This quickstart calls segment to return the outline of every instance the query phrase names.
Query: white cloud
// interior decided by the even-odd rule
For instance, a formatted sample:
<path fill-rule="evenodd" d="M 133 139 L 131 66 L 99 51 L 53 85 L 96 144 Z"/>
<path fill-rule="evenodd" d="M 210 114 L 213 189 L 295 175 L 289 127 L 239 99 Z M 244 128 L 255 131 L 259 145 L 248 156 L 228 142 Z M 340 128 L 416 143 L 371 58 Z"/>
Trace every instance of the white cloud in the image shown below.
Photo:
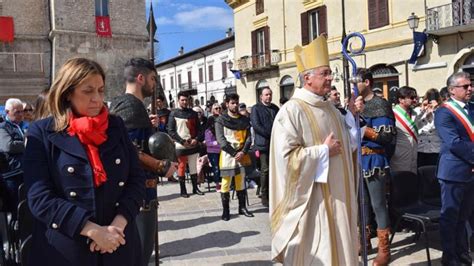
<path fill-rule="evenodd" d="M 231 9 L 226 9 L 219 7 L 209 6 L 204 7 L 199 7 L 189 11 L 178 12 L 178 13 L 174 15 L 174 22 L 178 25 L 185 27 L 189 29 L 226 29 L 233 26 L 233 15 Z"/>
<path fill-rule="evenodd" d="M 157 25 L 166 25 L 173 24 L 173 19 L 172 19 L 165 17 L 158 17 L 156 20 Z"/>

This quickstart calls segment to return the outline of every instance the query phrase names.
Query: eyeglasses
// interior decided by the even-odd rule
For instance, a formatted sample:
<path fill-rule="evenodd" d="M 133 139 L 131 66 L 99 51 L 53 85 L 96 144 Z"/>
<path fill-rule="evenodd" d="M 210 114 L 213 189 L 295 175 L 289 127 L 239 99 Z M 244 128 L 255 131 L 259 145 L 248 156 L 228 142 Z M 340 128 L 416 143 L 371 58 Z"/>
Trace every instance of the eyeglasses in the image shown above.
<path fill-rule="evenodd" d="M 419 97 L 417 96 L 411 96 L 410 98 L 411 100 L 415 100 Z"/>
<path fill-rule="evenodd" d="M 24 109 L 24 112 L 33 112 L 33 109 Z"/>
<path fill-rule="evenodd" d="M 317 75 L 321 76 L 325 78 L 333 78 L 333 74 L 332 71 L 328 70 L 327 71 L 319 72 L 314 72 L 315 75 Z"/>
<path fill-rule="evenodd" d="M 221 107 L 215 107 L 214 110 L 221 110 Z"/>
<path fill-rule="evenodd" d="M 472 84 L 467 84 L 463 85 L 457 85 L 452 87 L 459 87 L 464 89 L 465 90 L 466 90 L 470 87 L 472 87 Z"/>

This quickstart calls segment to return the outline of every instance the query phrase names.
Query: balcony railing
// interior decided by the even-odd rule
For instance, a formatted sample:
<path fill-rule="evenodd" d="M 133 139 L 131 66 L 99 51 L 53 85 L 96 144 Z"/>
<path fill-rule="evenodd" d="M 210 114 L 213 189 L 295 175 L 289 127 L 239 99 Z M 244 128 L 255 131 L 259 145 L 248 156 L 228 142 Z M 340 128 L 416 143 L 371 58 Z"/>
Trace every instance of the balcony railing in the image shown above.
<path fill-rule="evenodd" d="M 180 91 L 185 91 L 189 94 L 192 95 L 196 95 L 197 93 L 197 82 L 191 82 L 191 84 L 189 83 L 184 83 L 180 84 Z"/>
<path fill-rule="evenodd" d="M 281 60 L 281 55 L 279 50 L 273 50 L 268 53 L 263 53 L 255 55 L 249 56 L 245 56 L 240 58 L 237 63 L 239 69 L 245 72 L 249 72 L 258 70 L 262 70 L 268 68 L 276 67 Z"/>
<path fill-rule="evenodd" d="M 474 4 L 471 0 L 466 0 L 462 1 L 458 0 L 458 1 L 451 3 L 439 6 L 428 8 L 426 13 L 427 15 L 427 22 L 426 28 L 428 32 L 438 31 L 446 28 L 470 25 L 474 25 Z"/>

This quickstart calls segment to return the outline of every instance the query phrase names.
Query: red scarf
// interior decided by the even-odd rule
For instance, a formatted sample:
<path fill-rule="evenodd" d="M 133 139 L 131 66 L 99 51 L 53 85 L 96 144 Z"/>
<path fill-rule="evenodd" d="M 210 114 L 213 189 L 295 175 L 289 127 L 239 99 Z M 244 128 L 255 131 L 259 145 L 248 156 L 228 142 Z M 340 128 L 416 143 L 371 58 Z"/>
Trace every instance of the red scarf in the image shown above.
<path fill-rule="evenodd" d="M 98 150 L 98 146 L 105 142 L 107 139 L 106 131 L 108 127 L 108 110 L 104 106 L 99 115 L 92 117 L 82 116 L 84 117 L 78 117 L 71 115 L 69 122 L 68 134 L 72 136 L 76 135 L 85 148 L 88 157 L 93 170 L 94 185 L 98 187 L 107 180 L 107 176 L 100 158 Z"/>

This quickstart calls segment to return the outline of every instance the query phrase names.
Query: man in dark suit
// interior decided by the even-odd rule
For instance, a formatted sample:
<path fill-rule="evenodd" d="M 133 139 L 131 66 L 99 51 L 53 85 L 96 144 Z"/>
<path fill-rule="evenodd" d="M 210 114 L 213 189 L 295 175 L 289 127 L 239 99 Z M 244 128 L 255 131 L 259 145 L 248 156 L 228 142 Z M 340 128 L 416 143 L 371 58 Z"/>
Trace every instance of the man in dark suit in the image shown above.
<path fill-rule="evenodd" d="M 442 142 L 437 176 L 441 185 L 442 203 L 440 225 L 441 240 L 443 253 L 442 260 L 442 265 L 472 265 L 472 259 L 469 254 L 467 228 L 467 221 L 472 214 L 474 198 L 474 134 L 473 130 L 474 112 L 474 104 L 469 102 L 473 90 L 469 73 L 459 72 L 449 76 L 447 83 L 449 93 L 451 98 L 435 112 L 435 125 Z"/>

